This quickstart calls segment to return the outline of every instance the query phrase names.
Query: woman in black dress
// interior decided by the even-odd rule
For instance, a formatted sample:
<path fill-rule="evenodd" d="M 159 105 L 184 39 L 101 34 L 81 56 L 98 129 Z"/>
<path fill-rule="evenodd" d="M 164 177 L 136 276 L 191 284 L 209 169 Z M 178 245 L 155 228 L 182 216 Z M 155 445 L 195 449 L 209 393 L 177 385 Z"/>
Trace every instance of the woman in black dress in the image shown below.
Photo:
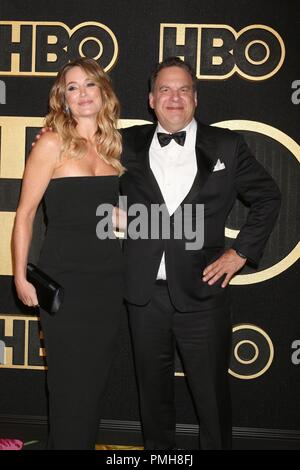
<path fill-rule="evenodd" d="M 39 267 L 65 288 L 64 302 L 55 316 L 51 316 L 40 308 L 41 323 L 45 339 L 48 371 L 50 434 L 49 449 L 94 449 L 103 395 L 114 353 L 122 306 L 123 293 L 121 249 L 118 240 L 112 236 L 102 239 L 97 238 L 96 229 L 97 222 L 96 209 L 102 203 L 116 205 L 119 186 L 119 176 L 125 171 L 120 162 L 121 140 L 117 127 L 119 104 L 111 86 L 110 79 L 94 59 L 79 59 L 64 66 L 58 75 L 50 92 L 50 111 L 44 124 L 53 130 L 44 134 L 34 147 L 27 161 L 13 235 L 15 284 L 19 298 L 28 306 L 38 306 L 38 299 L 34 287 L 26 279 L 26 267 L 34 217 L 40 201 L 44 197 L 48 223 L 46 236 L 38 263 Z"/>

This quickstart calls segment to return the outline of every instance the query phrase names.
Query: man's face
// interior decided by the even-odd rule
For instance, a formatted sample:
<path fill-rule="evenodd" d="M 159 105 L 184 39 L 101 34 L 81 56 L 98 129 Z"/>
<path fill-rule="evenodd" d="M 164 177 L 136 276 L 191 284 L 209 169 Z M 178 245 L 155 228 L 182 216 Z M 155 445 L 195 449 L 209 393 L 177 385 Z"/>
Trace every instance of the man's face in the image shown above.
<path fill-rule="evenodd" d="M 171 133 L 176 132 L 184 128 L 192 120 L 197 104 L 197 96 L 193 89 L 193 82 L 189 73 L 185 70 L 177 66 L 171 66 L 163 69 L 158 73 L 155 84 L 154 90 L 149 95 L 149 101 L 150 107 L 154 110 L 158 120 L 165 130 Z"/>

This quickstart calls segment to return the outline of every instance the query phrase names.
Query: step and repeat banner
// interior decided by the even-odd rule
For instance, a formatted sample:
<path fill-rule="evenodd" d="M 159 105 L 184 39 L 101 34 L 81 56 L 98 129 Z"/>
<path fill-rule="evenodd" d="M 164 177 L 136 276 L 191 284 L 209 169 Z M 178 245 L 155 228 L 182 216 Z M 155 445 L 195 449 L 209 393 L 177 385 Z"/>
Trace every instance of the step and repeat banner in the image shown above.
<path fill-rule="evenodd" d="M 155 63 L 171 55 L 177 55 L 190 62 L 195 68 L 198 80 L 198 118 L 206 123 L 235 130 L 243 134 L 257 158 L 273 176 L 282 191 L 282 209 L 258 269 L 247 267 L 231 282 L 232 299 L 233 339 L 230 371 L 233 399 L 234 427 L 300 431 L 300 339 L 299 264 L 300 200 L 299 196 L 300 126 L 300 57 L 298 53 L 300 9 L 294 1 L 265 0 L 263 12 L 260 0 L 221 0 L 217 1 L 191 0 L 142 1 L 136 0 L 86 0 L 80 7 L 76 1 L 38 1 L 0 0 L 0 130 L 1 134 L 0 177 L 0 416 L 46 416 L 45 367 L 45 351 L 37 317 L 17 301 L 12 283 L 11 234 L 24 166 L 32 142 L 46 115 L 48 93 L 59 68 L 68 61 L 79 56 L 95 57 L 111 76 L 122 105 L 122 126 L 154 121 L 147 104 L 149 75 Z M 104 418 L 120 420 L 138 420 L 137 396 L 127 322 L 124 315 L 119 348 L 108 390 Z M 176 368 L 178 423 L 192 424 L 196 421 L 179 359 Z M 228 247 L 236 236 L 247 214 L 247 208 L 238 201 L 227 219 L 226 234 Z M 34 240 L 30 256 L 32 262 L 37 258 L 45 229 L 42 210 L 39 210 L 34 229 Z"/>

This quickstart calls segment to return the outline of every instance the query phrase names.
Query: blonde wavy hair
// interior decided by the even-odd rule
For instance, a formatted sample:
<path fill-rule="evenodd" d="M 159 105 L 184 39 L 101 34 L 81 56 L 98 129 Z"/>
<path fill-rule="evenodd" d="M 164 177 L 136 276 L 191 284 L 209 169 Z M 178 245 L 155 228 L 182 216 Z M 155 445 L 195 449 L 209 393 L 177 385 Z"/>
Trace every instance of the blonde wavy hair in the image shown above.
<path fill-rule="evenodd" d="M 113 90 L 110 78 L 93 58 L 79 58 L 63 66 L 59 72 L 53 85 L 50 92 L 49 103 L 50 112 L 45 119 L 45 126 L 50 127 L 62 138 L 62 146 L 61 157 L 74 158 L 81 158 L 87 153 L 87 140 L 79 135 L 76 128 L 77 122 L 66 105 L 65 91 L 66 91 L 65 77 L 67 72 L 74 67 L 80 67 L 96 84 L 99 87 L 102 100 L 102 105 L 97 117 L 98 128 L 95 134 L 97 153 L 105 162 L 115 168 L 120 176 L 124 173 L 125 169 L 121 163 L 120 158 L 122 150 L 122 144 L 121 135 L 117 128 L 117 124 L 120 113 L 120 104 Z"/>

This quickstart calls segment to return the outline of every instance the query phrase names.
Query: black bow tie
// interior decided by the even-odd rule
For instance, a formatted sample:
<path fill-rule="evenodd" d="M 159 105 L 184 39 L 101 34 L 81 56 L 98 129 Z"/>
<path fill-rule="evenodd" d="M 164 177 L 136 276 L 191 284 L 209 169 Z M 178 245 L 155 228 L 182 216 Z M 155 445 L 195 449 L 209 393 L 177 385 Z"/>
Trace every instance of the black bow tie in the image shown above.
<path fill-rule="evenodd" d="M 184 146 L 186 135 L 186 131 L 180 131 L 182 132 L 178 132 L 171 134 L 157 132 L 157 136 L 160 144 L 162 148 L 163 147 L 169 144 L 172 139 L 174 139 L 179 145 Z"/>

